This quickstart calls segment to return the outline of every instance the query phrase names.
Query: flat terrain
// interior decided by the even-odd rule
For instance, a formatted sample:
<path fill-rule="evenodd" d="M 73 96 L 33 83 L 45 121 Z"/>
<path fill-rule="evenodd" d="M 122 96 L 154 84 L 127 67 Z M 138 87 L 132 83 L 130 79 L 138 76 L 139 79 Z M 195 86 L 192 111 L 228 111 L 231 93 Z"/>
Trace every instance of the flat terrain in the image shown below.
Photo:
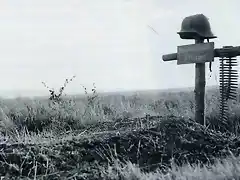
<path fill-rule="evenodd" d="M 0 144 L 0 177 L 7 179 L 124 179 L 128 180 L 165 179 L 239 179 L 240 169 L 239 155 L 240 151 L 239 124 L 240 115 L 239 110 L 240 101 L 238 97 L 236 101 L 229 102 L 229 118 L 228 123 L 221 122 L 218 115 L 219 109 L 219 98 L 217 89 L 208 89 L 206 96 L 206 114 L 207 126 L 203 127 L 194 121 L 194 95 L 192 91 L 181 90 L 177 91 L 158 91 L 106 94 L 86 94 L 85 96 L 67 97 L 61 102 L 55 103 L 46 99 L 34 99 L 20 98 L 12 100 L 2 99 L 0 103 L 0 125 L 1 129 Z"/>

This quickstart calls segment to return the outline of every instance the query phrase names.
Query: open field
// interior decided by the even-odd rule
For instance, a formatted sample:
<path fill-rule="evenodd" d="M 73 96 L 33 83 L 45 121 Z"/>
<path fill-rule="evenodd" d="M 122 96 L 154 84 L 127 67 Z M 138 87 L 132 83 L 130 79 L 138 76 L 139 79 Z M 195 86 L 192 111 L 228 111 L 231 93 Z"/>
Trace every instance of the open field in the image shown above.
<path fill-rule="evenodd" d="M 143 180 L 148 179 L 156 180 L 163 179 L 240 179 L 240 169 L 239 157 L 240 149 L 239 127 L 240 117 L 240 102 L 239 98 L 234 102 L 229 102 L 229 122 L 226 124 L 218 120 L 218 91 L 212 88 L 206 92 L 206 113 L 207 127 L 203 127 L 192 120 L 194 116 L 194 95 L 192 91 L 155 91 L 119 94 L 88 94 L 84 96 L 65 98 L 60 103 L 54 103 L 46 99 L 39 98 L 34 100 L 28 99 L 0 100 L 0 125 L 1 129 L 0 144 L 0 175 L 6 179 L 63 179 L 139 179 Z"/>

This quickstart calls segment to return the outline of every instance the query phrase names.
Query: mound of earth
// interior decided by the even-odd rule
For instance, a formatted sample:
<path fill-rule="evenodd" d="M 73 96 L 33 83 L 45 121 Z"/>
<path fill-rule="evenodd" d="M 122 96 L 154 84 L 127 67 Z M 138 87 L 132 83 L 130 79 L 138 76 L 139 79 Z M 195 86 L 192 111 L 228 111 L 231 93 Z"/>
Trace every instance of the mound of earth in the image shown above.
<path fill-rule="evenodd" d="M 122 125 L 118 127 L 118 131 L 107 127 L 114 127 L 105 125 L 105 132 L 101 133 L 90 133 L 84 136 L 77 136 L 71 140 L 61 141 L 53 144 L 0 144 L 1 153 L 0 162 L 0 175 L 3 176 L 10 174 L 16 176 L 31 177 L 35 175 L 40 176 L 44 176 L 48 179 L 52 179 L 57 178 L 57 174 L 63 177 L 70 176 L 77 173 L 90 176 L 92 178 L 101 179 L 101 175 L 99 167 L 106 167 L 113 162 L 114 158 L 118 158 L 122 161 L 126 161 L 130 160 L 133 164 L 138 164 L 141 169 L 147 171 L 151 171 L 159 168 L 163 170 L 170 165 L 170 160 L 173 158 L 176 164 L 181 165 L 188 162 L 193 163 L 213 163 L 215 158 L 222 158 L 227 156 L 231 153 L 238 157 L 240 150 L 240 138 L 214 131 L 200 125 L 191 120 L 188 120 L 171 116 L 167 118 L 159 117 L 153 118 L 152 125 L 145 126 L 152 118 L 142 119 L 145 125 L 136 128 L 136 124 L 139 120 L 131 120 L 132 124 L 125 123 L 125 127 L 123 121 L 117 123 Z"/>

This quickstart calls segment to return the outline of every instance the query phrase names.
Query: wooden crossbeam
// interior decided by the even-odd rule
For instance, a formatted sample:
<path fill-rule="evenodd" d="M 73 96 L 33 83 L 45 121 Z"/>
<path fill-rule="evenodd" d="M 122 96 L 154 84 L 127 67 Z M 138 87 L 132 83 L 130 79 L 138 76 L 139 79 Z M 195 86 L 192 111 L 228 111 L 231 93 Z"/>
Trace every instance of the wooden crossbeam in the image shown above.
<path fill-rule="evenodd" d="M 222 48 L 215 48 L 214 51 L 214 57 L 233 57 L 240 56 L 240 46 L 236 46 L 234 47 L 230 46 L 226 46 Z M 166 54 L 162 56 L 163 61 L 170 61 L 177 60 L 177 53 L 172 53 L 170 54 Z"/>

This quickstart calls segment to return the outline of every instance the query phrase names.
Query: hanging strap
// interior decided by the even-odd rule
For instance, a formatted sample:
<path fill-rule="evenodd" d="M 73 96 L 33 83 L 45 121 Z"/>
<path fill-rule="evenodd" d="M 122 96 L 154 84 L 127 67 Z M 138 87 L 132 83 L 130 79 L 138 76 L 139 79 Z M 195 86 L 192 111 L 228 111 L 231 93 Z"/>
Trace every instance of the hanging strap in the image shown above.
<path fill-rule="evenodd" d="M 212 71 L 212 62 L 209 62 L 209 69 L 211 73 Z M 209 43 L 209 39 L 207 39 L 208 44 Z M 210 74 L 210 76 L 211 76 L 211 75 Z"/>

